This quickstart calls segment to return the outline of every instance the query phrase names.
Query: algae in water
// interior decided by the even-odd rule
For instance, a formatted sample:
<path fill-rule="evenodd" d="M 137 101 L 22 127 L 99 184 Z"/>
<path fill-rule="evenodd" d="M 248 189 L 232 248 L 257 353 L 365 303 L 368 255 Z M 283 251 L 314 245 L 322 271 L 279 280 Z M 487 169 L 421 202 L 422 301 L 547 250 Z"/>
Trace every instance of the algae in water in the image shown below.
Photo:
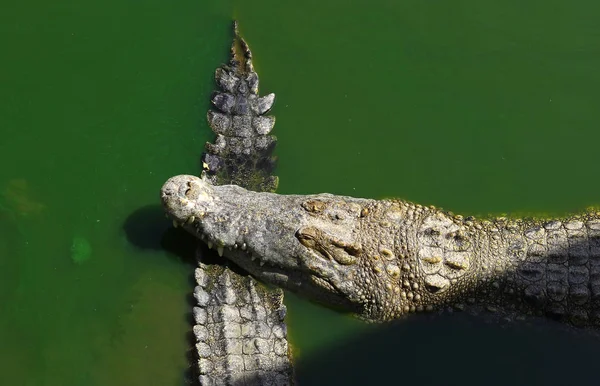
<path fill-rule="evenodd" d="M 90 244 L 85 238 L 79 237 L 74 237 L 72 242 L 71 249 L 71 258 L 73 262 L 79 265 L 83 263 L 88 260 L 91 256 L 92 249 Z"/>

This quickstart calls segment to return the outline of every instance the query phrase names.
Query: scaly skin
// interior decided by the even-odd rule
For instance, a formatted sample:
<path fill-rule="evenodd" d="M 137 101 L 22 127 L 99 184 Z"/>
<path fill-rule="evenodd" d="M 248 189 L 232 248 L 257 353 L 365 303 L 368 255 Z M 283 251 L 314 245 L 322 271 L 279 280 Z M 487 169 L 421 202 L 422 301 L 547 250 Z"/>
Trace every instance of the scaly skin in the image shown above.
<path fill-rule="evenodd" d="M 201 385 L 291 385 L 291 365 L 289 361 L 286 327 L 284 323 L 285 309 L 282 303 L 283 293 L 279 290 L 269 290 L 249 276 L 242 276 L 224 266 L 200 264 L 195 273 L 197 286 L 193 294 L 199 304 L 194 309 L 194 318 L 196 322 L 193 331 L 198 341 L 197 347 Z"/>
<path fill-rule="evenodd" d="M 284 321 L 286 309 L 282 302 L 283 296 L 281 289 L 268 289 L 248 275 L 241 275 L 224 266 L 205 264 L 201 247 L 198 251 L 199 266 L 195 274 L 197 285 L 194 292 L 198 305 L 193 311 L 196 324 L 193 329 L 197 342 L 199 380 L 201 385 L 289 385 L 293 383 L 293 373 L 287 341 L 287 333 Z M 258 97 L 258 76 L 252 65 L 252 54 L 247 44 L 239 35 L 235 21 L 230 63 L 216 69 L 215 78 L 221 91 L 213 93 L 212 101 L 217 110 L 208 112 L 207 117 L 210 126 L 217 135 L 215 143 L 206 143 L 206 152 L 203 156 L 203 177 L 215 184 L 238 184 L 249 189 L 272 191 L 276 189 L 278 180 L 272 173 L 275 163 L 271 153 L 276 143 L 276 137 L 269 135 L 275 121 L 274 117 L 264 116 L 274 103 L 274 94 Z"/>
<path fill-rule="evenodd" d="M 196 177 L 183 175 L 170 178 L 163 187 L 161 195 L 165 211 L 188 231 L 222 249 L 228 258 L 260 279 L 303 294 L 327 305 L 340 308 L 372 321 L 386 321 L 419 311 L 443 310 L 449 308 L 496 312 L 507 318 L 529 315 L 547 316 L 580 326 L 594 326 L 600 324 L 600 213 L 589 213 L 556 220 L 518 220 L 498 219 L 490 221 L 454 216 L 440 210 L 397 200 L 374 200 L 324 194 L 303 196 L 251 192 L 237 186 L 216 186 Z"/>
<path fill-rule="evenodd" d="M 269 135 L 275 124 L 275 117 L 263 115 L 270 110 L 276 96 L 272 93 L 262 97 L 258 96 L 259 78 L 252 65 L 252 54 L 246 42 L 238 34 L 236 21 L 234 23 L 234 38 L 232 46 L 230 63 L 217 69 L 214 77 L 221 91 L 214 92 L 212 102 L 218 111 L 208 111 L 207 116 L 210 127 L 217 135 L 215 143 L 206 143 L 206 152 L 203 156 L 204 175 L 215 184 L 235 184 L 257 191 L 275 191 L 278 183 L 277 177 L 272 175 L 276 159 L 271 155 L 276 143 L 276 137 Z"/>

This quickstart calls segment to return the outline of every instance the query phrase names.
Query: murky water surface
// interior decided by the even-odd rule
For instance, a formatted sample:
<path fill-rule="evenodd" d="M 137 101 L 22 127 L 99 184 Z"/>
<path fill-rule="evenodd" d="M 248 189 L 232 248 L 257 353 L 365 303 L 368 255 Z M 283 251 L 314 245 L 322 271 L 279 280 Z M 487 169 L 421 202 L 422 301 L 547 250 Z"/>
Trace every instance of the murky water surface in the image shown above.
<path fill-rule="evenodd" d="M 395 196 L 468 214 L 507 213 L 564 213 L 600 203 L 599 144 L 600 100 L 600 3 L 586 0 L 568 2 L 466 1 L 447 3 L 379 0 L 374 2 L 308 1 L 293 3 L 270 0 L 246 2 L 163 1 L 35 1 L 7 3 L 0 14 L 0 40 L 3 51 L 0 75 L 0 373 L 5 385 L 181 385 L 187 382 L 193 262 L 179 235 L 171 233 L 158 208 L 158 189 L 170 175 L 199 172 L 198 157 L 210 135 L 205 120 L 214 69 L 227 58 L 230 20 L 236 17 L 255 54 L 262 92 L 277 92 L 276 106 L 280 185 L 281 193 L 334 193 L 378 198 Z M 432 321 L 415 319 L 391 326 L 371 327 L 288 295 L 289 335 L 295 349 L 299 381 L 306 385 L 425 382 L 431 384 L 597 384 L 594 359 L 600 355 L 600 339 L 587 334 L 566 333 L 557 328 L 498 327 L 455 315 Z"/>

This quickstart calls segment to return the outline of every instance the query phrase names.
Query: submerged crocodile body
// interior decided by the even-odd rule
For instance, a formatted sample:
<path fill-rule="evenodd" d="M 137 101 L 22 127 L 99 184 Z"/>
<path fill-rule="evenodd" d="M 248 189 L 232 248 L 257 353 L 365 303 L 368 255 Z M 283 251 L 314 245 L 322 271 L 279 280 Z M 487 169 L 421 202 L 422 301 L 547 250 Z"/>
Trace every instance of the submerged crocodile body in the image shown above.
<path fill-rule="evenodd" d="M 269 289 L 248 275 L 240 275 L 225 265 L 206 264 L 206 251 L 199 246 L 198 253 L 199 266 L 195 271 L 196 287 L 194 293 L 197 305 L 193 310 L 195 325 L 193 329 L 197 342 L 199 380 L 201 385 L 288 385 L 293 383 L 293 371 L 291 363 L 284 320 L 286 309 L 282 302 L 283 294 L 281 289 Z M 203 155 L 203 177 L 215 184 L 237 184 L 253 190 L 274 191 L 277 186 L 277 177 L 272 175 L 275 159 L 271 154 L 277 139 L 269 134 L 275 123 L 274 117 L 264 115 L 273 106 L 274 94 L 258 97 L 258 75 L 253 69 L 251 52 L 245 41 L 239 35 L 235 21 L 230 63 L 216 69 L 215 78 L 220 90 L 213 94 L 212 101 L 217 110 L 208 112 L 207 117 L 210 126 L 217 135 L 215 143 L 206 143 L 206 151 Z"/>
<path fill-rule="evenodd" d="M 600 326 L 600 213 L 591 212 L 562 219 L 544 220 L 497 219 L 488 221 L 454 215 L 437 209 L 399 200 L 374 200 L 324 194 L 301 196 L 251 192 L 237 186 L 213 186 L 207 180 L 183 175 L 170 178 L 162 188 L 162 201 L 166 212 L 189 232 L 223 249 L 226 257 L 261 280 L 298 292 L 327 305 L 351 312 L 371 321 L 387 321 L 415 312 L 452 309 L 493 313 L 509 319 L 531 315 L 546 316 L 579 326 Z"/>

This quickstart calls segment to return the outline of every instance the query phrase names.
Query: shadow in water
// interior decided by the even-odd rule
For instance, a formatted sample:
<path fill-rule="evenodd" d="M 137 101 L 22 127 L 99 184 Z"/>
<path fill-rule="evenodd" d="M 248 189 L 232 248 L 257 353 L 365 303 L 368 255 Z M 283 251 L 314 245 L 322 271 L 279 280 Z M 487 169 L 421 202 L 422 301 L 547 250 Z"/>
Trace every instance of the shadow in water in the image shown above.
<path fill-rule="evenodd" d="M 128 241 L 133 245 L 141 249 L 145 249 L 158 250 L 162 249 L 161 242 L 163 235 L 170 227 L 170 222 L 165 218 L 164 211 L 160 205 L 148 205 L 136 210 L 128 216 L 123 225 L 124 230 Z"/>
<path fill-rule="evenodd" d="M 546 321 L 516 322 L 501 326 L 496 323 L 486 323 L 481 317 L 460 313 L 440 315 L 416 315 L 405 320 L 374 327 L 349 340 L 305 358 L 301 358 L 296 364 L 296 377 L 299 385 L 384 385 L 414 383 L 429 385 L 579 385 L 598 385 L 597 361 L 600 356 L 600 338 L 595 334 L 580 330 L 575 330 Z"/>
<path fill-rule="evenodd" d="M 191 328 L 195 323 L 191 309 L 197 304 L 193 294 L 193 290 L 196 284 L 194 274 L 194 270 L 197 265 L 197 250 L 199 243 L 197 239 L 185 232 L 174 228 L 169 220 L 165 218 L 164 211 L 161 205 L 150 205 L 138 209 L 128 216 L 123 225 L 123 229 L 127 239 L 131 244 L 142 250 L 167 251 L 168 258 L 175 259 L 179 262 L 190 266 L 190 272 L 187 278 L 190 290 L 184 297 L 189 311 L 185 313 L 185 317 L 191 327 L 185 334 L 185 339 L 189 348 L 184 354 L 189 365 L 183 375 L 183 382 L 187 385 L 198 385 L 197 354 L 195 346 L 196 340 Z"/>
<path fill-rule="evenodd" d="M 195 255 L 198 242 L 196 238 L 186 232 L 173 228 L 170 221 L 164 217 L 164 209 L 159 205 L 148 205 L 137 210 L 127 217 L 123 226 L 127 239 L 132 245 L 144 250 L 164 250 L 169 252 L 169 258 L 174 258 L 183 263 L 196 267 L 197 263 Z"/>

